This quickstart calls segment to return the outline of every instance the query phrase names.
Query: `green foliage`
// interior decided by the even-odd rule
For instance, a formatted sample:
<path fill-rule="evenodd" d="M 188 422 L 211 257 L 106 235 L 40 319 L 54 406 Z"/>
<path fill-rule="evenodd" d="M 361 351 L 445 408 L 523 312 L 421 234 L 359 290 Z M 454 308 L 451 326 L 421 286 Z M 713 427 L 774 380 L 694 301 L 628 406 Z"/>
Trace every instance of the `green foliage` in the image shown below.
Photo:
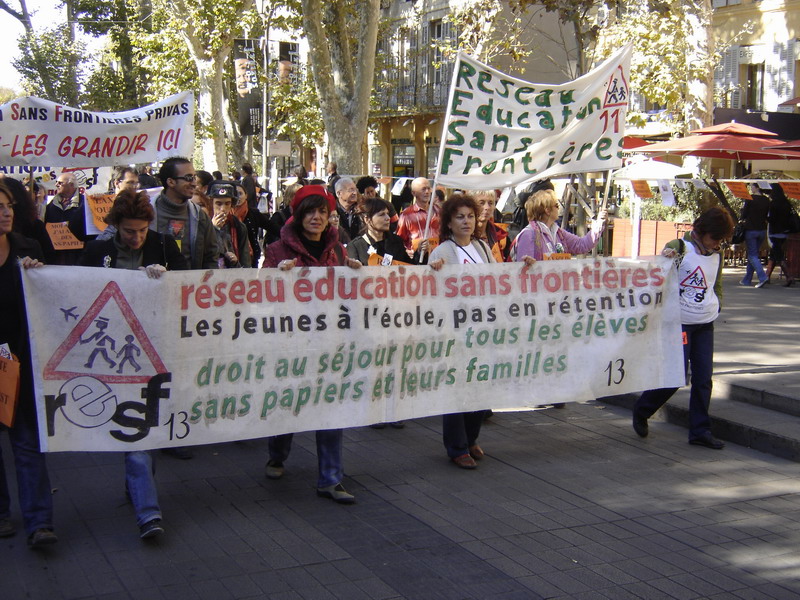
<path fill-rule="evenodd" d="M 463 50 L 483 62 L 489 64 L 502 57 L 508 57 L 513 65 L 531 54 L 531 41 L 527 25 L 522 18 L 522 11 L 507 10 L 501 0 L 473 0 L 453 7 L 445 19 L 453 24 L 458 33 L 457 39 L 448 39 L 432 40 L 432 46 L 440 49 L 444 58 L 452 58 L 459 50 Z M 520 62 L 520 70 L 525 66 Z"/>
<path fill-rule="evenodd" d="M 276 139 L 290 140 L 304 146 L 312 146 L 322 143 L 325 130 L 316 89 L 313 80 L 305 68 L 294 81 L 278 82 L 272 76 L 271 92 L 272 124 Z"/>
<path fill-rule="evenodd" d="M 20 96 L 20 93 L 16 90 L 6 87 L 0 87 L 0 104 L 4 104 Z"/>
<path fill-rule="evenodd" d="M 685 129 L 684 117 L 692 112 L 686 104 L 698 102 L 688 91 L 688 81 L 707 81 L 714 66 L 714 56 L 702 60 L 686 40 L 691 40 L 689 12 L 709 21 L 710 15 L 703 14 L 702 3 L 697 0 L 666 0 L 651 8 L 643 3 L 628 6 L 626 12 L 604 30 L 599 55 L 606 56 L 632 39 L 636 39 L 630 72 L 631 88 L 651 102 L 668 108 L 657 117 L 677 132 Z M 643 126 L 647 115 L 634 111 L 628 111 L 628 123 L 637 126 Z"/>
<path fill-rule="evenodd" d="M 74 105 L 78 103 L 80 84 L 83 73 L 82 58 L 85 51 L 83 44 L 77 42 L 69 43 L 69 28 L 65 23 L 38 31 L 34 34 L 28 33 L 20 38 L 19 45 L 21 56 L 11 62 L 23 77 L 23 86 L 26 93 L 64 104 Z M 42 73 L 47 73 L 52 82 L 52 89 L 48 90 L 43 82 Z"/>
<path fill-rule="evenodd" d="M 657 189 L 653 187 L 655 198 L 641 199 L 641 219 L 646 220 L 652 220 L 682 222 L 692 222 L 702 211 L 707 201 L 706 195 L 703 191 L 696 188 L 690 182 L 685 189 L 673 185 L 673 190 L 675 197 L 676 206 L 664 206 Z M 632 211 L 631 202 L 633 191 L 630 196 L 625 198 L 621 204 L 617 216 L 623 218 L 630 218 Z"/>

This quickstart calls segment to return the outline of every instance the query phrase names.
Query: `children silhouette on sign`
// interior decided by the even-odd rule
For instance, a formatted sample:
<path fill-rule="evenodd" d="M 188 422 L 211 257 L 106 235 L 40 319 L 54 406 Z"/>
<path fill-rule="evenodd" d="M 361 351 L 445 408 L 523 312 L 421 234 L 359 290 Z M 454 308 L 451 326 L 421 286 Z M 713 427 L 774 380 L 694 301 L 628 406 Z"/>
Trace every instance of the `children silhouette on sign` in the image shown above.
<path fill-rule="evenodd" d="M 109 357 L 106 345 L 107 343 L 111 351 L 115 351 L 115 340 L 105 333 L 105 331 L 109 324 L 109 319 L 100 317 L 94 321 L 97 330 L 86 339 L 80 339 L 80 344 L 85 344 L 94 341 L 95 346 L 84 366 L 88 368 L 92 368 L 94 361 L 98 354 L 105 360 L 110 368 L 116 367 L 116 362 Z"/>
<path fill-rule="evenodd" d="M 133 343 L 134 339 L 135 339 L 133 335 L 127 335 L 125 339 L 127 343 L 123 345 L 120 351 L 116 355 L 117 358 L 124 354 L 124 356 L 118 365 L 117 373 L 121 374 L 123 371 L 123 367 L 126 361 L 130 363 L 136 372 L 140 371 L 141 367 L 134 358 L 134 352 L 137 357 L 141 355 L 141 349 Z"/>

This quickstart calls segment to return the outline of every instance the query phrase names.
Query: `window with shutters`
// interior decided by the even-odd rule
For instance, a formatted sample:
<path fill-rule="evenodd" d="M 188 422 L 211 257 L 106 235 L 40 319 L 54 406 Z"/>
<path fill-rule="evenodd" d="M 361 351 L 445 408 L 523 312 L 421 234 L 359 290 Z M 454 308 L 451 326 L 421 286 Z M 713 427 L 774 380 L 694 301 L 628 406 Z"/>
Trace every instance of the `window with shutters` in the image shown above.
<path fill-rule="evenodd" d="M 743 85 L 745 94 L 745 100 L 743 108 L 754 110 L 763 110 L 764 104 L 764 62 L 757 64 L 753 64 L 743 65 L 744 78 Z"/>

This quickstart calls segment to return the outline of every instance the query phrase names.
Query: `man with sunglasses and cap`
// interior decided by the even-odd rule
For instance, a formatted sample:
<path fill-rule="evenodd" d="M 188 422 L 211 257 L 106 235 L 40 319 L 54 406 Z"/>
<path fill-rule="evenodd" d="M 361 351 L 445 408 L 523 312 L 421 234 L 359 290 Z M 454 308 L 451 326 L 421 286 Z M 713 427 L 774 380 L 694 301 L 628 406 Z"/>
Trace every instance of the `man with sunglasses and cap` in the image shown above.
<path fill-rule="evenodd" d="M 151 226 L 159 232 L 173 237 L 176 241 L 192 269 L 217 269 L 219 253 L 217 245 L 217 236 L 210 218 L 194 203 L 190 201 L 195 189 L 195 171 L 191 161 L 182 157 L 171 157 L 164 162 L 159 172 L 159 178 L 164 189 L 153 203 L 156 213 L 156 217 Z"/>

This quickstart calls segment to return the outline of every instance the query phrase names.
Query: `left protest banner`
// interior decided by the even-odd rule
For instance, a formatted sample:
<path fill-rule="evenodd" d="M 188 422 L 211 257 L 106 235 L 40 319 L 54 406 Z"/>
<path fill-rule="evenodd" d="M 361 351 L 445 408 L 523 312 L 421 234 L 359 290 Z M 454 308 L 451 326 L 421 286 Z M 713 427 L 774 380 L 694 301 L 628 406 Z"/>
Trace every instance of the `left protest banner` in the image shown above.
<path fill-rule="evenodd" d="M 504 188 L 537 179 L 566 174 L 608 170 L 622 166 L 621 154 L 626 115 L 630 92 L 628 81 L 632 48 L 630 43 L 589 73 L 573 81 L 558 85 L 530 83 L 510 76 L 479 62 L 463 53 L 457 54 L 437 165 L 436 181 L 444 185 L 470 189 Z"/>
<path fill-rule="evenodd" d="M 329 429 L 489 408 L 512 408 L 588 399 L 658 387 L 679 387 L 684 379 L 677 286 L 672 262 L 662 256 L 644 260 L 544 260 L 527 269 L 521 262 L 492 265 L 446 265 L 438 273 L 427 267 L 315 268 L 168 272 L 156 281 L 137 271 L 51 266 L 23 271 L 30 327 L 41 444 L 49 451 L 105 450 L 112 451 L 214 443 L 320 429 Z"/>
<path fill-rule="evenodd" d="M 29 96 L 16 99 L 0 106 L 0 121 L 2 125 L 0 136 L 0 164 L 7 167 L 27 165 L 56 165 L 64 167 L 95 167 L 160 161 L 174 155 L 191 156 L 194 148 L 194 95 L 190 92 L 183 92 L 147 106 L 127 111 L 108 113 L 88 111 Z"/>

